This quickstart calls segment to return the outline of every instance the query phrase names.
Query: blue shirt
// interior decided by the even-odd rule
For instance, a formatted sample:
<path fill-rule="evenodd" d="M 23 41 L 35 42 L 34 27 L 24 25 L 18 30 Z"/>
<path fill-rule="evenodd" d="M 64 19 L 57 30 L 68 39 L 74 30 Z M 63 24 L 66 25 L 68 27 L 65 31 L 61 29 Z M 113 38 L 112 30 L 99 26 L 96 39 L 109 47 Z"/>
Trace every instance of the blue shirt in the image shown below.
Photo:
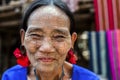
<path fill-rule="evenodd" d="M 17 65 L 5 71 L 2 77 L 2 80 L 27 80 L 27 68 L 25 67 L 19 66 L 21 65 Z M 86 69 L 76 65 L 73 65 L 72 78 L 72 80 L 100 80 L 97 75 L 90 71 Z"/>

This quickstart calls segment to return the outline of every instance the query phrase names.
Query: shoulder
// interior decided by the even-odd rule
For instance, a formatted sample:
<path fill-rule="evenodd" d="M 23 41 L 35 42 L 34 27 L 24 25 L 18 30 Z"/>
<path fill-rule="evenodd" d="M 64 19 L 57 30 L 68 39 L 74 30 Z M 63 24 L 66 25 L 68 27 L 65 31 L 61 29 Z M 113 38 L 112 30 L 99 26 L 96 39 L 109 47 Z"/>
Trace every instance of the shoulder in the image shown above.
<path fill-rule="evenodd" d="M 24 78 L 24 74 L 25 76 L 27 72 L 27 68 L 25 67 L 19 66 L 21 65 L 18 65 L 14 66 L 8 69 L 4 72 L 2 76 L 2 80 L 12 80 L 13 79 L 20 80 L 16 78 L 18 78 L 22 79 L 19 77 L 23 76 Z"/>
<path fill-rule="evenodd" d="M 89 70 L 79 66 L 75 65 L 73 65 L 72 76 L 72 80 L 77 80 L 75 79 L 80 80 L 99 80 L 98 76 L 94 73 Z"/>

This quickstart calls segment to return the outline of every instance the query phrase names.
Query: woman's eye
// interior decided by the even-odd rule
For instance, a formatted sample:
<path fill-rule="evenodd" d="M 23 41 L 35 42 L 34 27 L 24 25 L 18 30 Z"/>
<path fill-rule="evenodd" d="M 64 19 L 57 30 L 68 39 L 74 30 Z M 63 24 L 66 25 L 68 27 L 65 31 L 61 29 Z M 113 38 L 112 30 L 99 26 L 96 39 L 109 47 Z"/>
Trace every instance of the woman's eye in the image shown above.
<path fill-rule="evenodd" d="M 55 38 L 66 38 L 64 36 L 58 35 L 59 36 L 55 36 Z"/>
<path fill-rule="evenodd" d="M 59 41 L 59 42 L 64 40 L 65 38 L 65 36 L 61 35 L 56 35 L 58 36 L 54 36 L 54 40 Z"/>
<path fill-rule="evenodd" d="M 42 39 L 43 37 L 43 35 L 35 34 L 30 34 L 29 36 L 33 39 L 38 40 Z"/>

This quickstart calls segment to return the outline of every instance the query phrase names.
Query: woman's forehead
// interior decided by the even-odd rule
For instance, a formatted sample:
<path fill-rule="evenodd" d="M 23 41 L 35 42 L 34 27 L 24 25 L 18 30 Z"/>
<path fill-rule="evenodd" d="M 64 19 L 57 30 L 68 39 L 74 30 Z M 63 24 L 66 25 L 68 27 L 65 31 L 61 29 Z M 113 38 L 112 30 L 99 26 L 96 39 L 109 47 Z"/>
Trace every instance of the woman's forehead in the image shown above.
<path fill-rule="evenodd" d="M 32 19 L 30 18 L 34 19 L 34 17 L 37 17 L 35 16 L 39 17 L 43 16 L 47 17 L 52 16 L 60 16 L 64 18 L 69 19 L 67 15 L 61 10 L 57 7 L 52 5 L 48 5 L 50 6 L 43 6 L 38 8 L 32 12 L 29 19 Z"/>
<path fill-rule="evenodd" d="M 51 27 L 52 26 L 61 26 L 62 27 L 67 26 L 65 27 L 70 27 L 70 21 L 68 17 L 63 11 L 58 8 L 54 6 L 44 6 L 39 8 L 38 8 L 31 14 L 29 19 L 28 20 L 28 26 L 32 25 L 37 26 L 43 26 L 41 27 L 45 26 L 43 27 L 47 26 Z"/>

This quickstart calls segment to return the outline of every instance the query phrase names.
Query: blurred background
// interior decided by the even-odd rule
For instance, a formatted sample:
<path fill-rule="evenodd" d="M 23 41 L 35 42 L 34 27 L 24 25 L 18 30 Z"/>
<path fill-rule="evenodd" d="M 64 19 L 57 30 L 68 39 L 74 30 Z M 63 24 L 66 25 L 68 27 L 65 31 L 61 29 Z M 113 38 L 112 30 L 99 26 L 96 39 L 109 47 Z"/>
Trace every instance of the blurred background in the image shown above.
<path fill-rule="evenodd" d="M 120 0 L 63 0 L 68 6 L 73 14 L 75 19 L 76 25 L 76 30 L 78 34 L 78 38 L 75 45 L 75 54 L 77 58 L 77 65 L 84 67 L 94 72 L 99 76 L 101 77 L 101 80 L 120 80 L 120 75 L 119 77 L 120 71 L 120 37 L 119 39 L 120 32 L 119 27 L 120 29 Z M 19 49 L 20 44 L 20 40 L 19 29 L 21 21 L 21 18 L 25 9 L 33 0 L 0 0 L 0 79 L 1 77 L 3 72 L 7 69 L 15 65 L 16 65 L 16 60 L 13 54 L 14 50 L 18 47 Z"/>

